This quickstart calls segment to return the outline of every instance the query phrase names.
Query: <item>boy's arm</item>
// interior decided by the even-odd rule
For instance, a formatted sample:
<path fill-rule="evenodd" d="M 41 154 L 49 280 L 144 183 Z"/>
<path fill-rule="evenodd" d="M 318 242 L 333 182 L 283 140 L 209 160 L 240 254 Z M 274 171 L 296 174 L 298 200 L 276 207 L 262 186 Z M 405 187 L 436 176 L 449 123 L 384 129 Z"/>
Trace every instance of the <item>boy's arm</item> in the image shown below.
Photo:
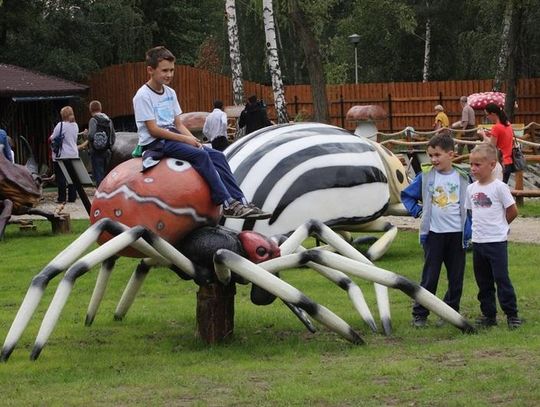
<path fill-rule="evenodd" d="M 515 203 L 506 208 L 506 219 L 509 225 L 518 215 L 518 212 L 516 204 Z"/>
<path fill-rule="evenodd" d="M 415 178 L 411 184 L 401 192 L 401 200 L 403 204 L 411 216 L 417 218 L 421 216 L 423 207 L 420 202 L 421 202 L 422 196 L 421 190 L 422 184 L 422 172 L 415 177 Z"/>
<path fill-rule="evenodd" d="M 193 146 L 197 148 L 201 148 L 201 144 L 196 137 L 192 135 L 190 131 L 182 124 L 178 115 L 175 119 L 175 127 L 181 134 L 176 133 L 158 126 L 157 125 L 155 120 L 151 120 L 145 121 L 147 127 L 150 134 L 154 137 L 159 139 L 163 139 L 182 142 Z"/>
<path fill-rule="evenodd" d="M 88 124 L 88 129 L 87 136 L 89 141 L 92 142 L 97 129 L 97 121 L 96 119 L 92 117 L 89 121 Z"/>

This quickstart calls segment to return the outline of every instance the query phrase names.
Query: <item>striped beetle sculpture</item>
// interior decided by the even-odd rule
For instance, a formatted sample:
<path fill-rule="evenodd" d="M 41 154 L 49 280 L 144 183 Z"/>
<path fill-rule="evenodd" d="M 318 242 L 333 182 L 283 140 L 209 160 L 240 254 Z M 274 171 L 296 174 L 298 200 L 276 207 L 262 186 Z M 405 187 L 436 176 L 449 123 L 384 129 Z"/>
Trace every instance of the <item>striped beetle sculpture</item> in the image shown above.
<path fill-rule="evenodd" d="M 386 232 L 367 249 L 366 257 L 370 260 L 376 260 L 386 252 L 397 235 L 397 227 L 380 217 L 384 215 L 408 215 L 400 200 L 400 192 L 409 184 L 402 163 L 392 152 L 374 141 L 351 133 L 341 128 L 319 123 L 302 123 L 267 127 L 250 134 L 231 145 L 225 152 L 236 179 L 249 200 L 273 215 L 270 219 L 262 221 L 227 219 L 224 225 L 237 230 L 253 230 L 267 236 L 290 233 L 308 219 L 316 219 L 338 231 Z M 387 288 L 375 283 L 377 304 L 385 333 L 391 334 L 389 302 Z M 370 311 L 364 308 L 365 321 L 373 327 L 373 320 Z M 352 243 L 371 242 L 371 238 L 362 238 Z"/>
<path fill-rule="evenodd" d="M 50 280 L 65 271 L 44 317 L 31 353 L 31 359 L 36 359 L 47 342 L 77 280 L 97 265 L 102 264 L 86 316 L 86 325 L 92 324 L 104 294 L 108 280 L 118 256 L 142 257 L 125 290 L 115 312 L 115 319 L 122 319 L 126 314 L 151 267 L 166 266 L 184 279 L 191 278 L 199 285 L 215 283 L 253 283 L 251 299 L 254 303 L 262 305 L 268 303 L 268 294 L 282 299 L 309 329 L 313 330 L 312 318 L 354 344 L 364 343 L 359 334 L 341 318 L 276 276 L 282 270 L 302 266 L 306 266 L 322 274 L 347 292 L 354 306 L 373 331 L 376 326 L 358 287 L 347 275 L 353 275 L 375 282 L 381 286 L 399 289 L 445 320 L 466 332 L 475 330 L 463 317 L 435 296 L 408 279 L 375 266 L 368 259 L 321 221 L 308 220 L 295 227 L 295 231 L 287 238 L 281 234 L 272 240 L 254 231 L 235 232 L 227 228 L 215 226 L 220 214 L 220 208 L 212 206 L 207 185 L 187 162 L 168 158 L 144 174 L 138 170 L 141 166 L 140 159 L 130 160 L 119 165 L 103 180 L 92 203 L 91 218 L 92 226 L 50 262 L 34 277 L 8 333 L 0 354 L 0 361 L 7 361 L 36 310 Z M 309 236 L 313 236 L 333 247 L 336 253 L 318 248 L 307 250 L 300 245 Z M 371 155 L 371 165 L 378 168 L 374 176 L 384 183 L 384 166 Z M 85 254 L 88 248 L 98 240 L 100 247 Z M 387 319 L 382 321 L 386 331 L 390 329 L 389 311 Z M 376 212 L 380 215 L 390 205 L 387 201 Z M 352 219 L 366 219 L 378 217 L 361 215 Z M 374 152 L 368 147 L 356 147 L 360 150 Z M 347 224 L 340 221 L 332 226 Z"/>
<path fill-rule="evenodd" d="M 253 230 L 268 236 L 290 233 L 308 219 L 318 219 L 335 230 L 348 231 L 382 231 L 387 232 L 367 251 L 367 257 L 375 261 L 388 249 L 397 232 L 396 227 L 380 218 L 384 215 L 408 215 L 400 200 L 400 192 L 409 184 L 400 160 L 387 149 L 375 142 L 337 127 L 318 123 L 297 124 L 267 127 L 242 138 L 230 146 L 225 152 L 232 170 L 247 199 L 274 215 L 265 221 L 227 219 L 224 225 L 237 230 Z"/>

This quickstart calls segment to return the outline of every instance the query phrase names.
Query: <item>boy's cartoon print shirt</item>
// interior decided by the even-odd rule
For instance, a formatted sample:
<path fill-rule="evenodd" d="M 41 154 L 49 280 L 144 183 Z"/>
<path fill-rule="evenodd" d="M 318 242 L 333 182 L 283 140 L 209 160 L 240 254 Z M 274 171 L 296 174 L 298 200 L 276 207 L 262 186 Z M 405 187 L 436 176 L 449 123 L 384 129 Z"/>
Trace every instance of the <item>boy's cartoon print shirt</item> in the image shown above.
<path fill-rule="evenodd" d="M 139 145 L 147 145 L 156 139 L 150 135 L 145 121 L 154 120 L 159 127 L 164 128 L 174 127 L 174 121 L 176 116 L 180 115 L 182 111 L 180 106 L 174 89 L 164 85 L 162 93 L 158 93 L 145 84 L 137 92 L 133 100 L 135 119 L 137 126 L 139 137 Z"/>
<path fill-rule="evenodd" d="M 437 233 L 459 232 L 462 230 L 459 197 L 460 181 L 458 172 L 454 170 L 447 174 L 436 172 L 434 182 L 428 186 L 431 198 L 432 209 L 431 210 L 430 231 Z"/>

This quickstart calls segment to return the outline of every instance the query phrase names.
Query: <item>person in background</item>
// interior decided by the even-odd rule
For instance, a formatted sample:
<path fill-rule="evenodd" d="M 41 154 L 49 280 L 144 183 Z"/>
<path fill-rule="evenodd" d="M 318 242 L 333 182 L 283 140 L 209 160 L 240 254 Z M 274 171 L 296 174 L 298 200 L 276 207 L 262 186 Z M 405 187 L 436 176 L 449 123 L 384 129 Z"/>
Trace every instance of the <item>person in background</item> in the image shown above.
<path fill-rule="evenodd" d="M 214 109 L 206 118 L 203 128 L 203 134 L 211 144 L 213 149 L 220 151 L 222 151 L 226 149 L 228 145 L 227 134 L 227 116 L 223 109 L 223 102 L 220 100 L 216 100 L 213 104 Z"/>
<path fill-rule="evenodd" d="M 106 114 L 102 112 L 102 106 L 99 100 L 94 100 L 90 102 L 89 107 L 90 113 L 92 117 L 89 120 L 88 126 L 87 139 L 92 166 L 92 172 L 97 188 L 106 174 L 106 170 L 111 154 L 110 149 L 114 143 L 115 137 L 115 132 L 113 122 Z M 94 137 L 98 129 L 106 127 L 110 133 L 106 133 L 109 139 L 108 147 L 99 150 L 94 147 Z"/>
<path fill-rule="evenodd" d="M 264 127 L 272 125 L 272 122 L 268 119 L 267 114 L 266 107 L 262 101 L 263 100 L 257 100 L 257 95 L 251 95 L 248 99 L 248 101 L 243 111 L 241 112 L 238 124 L 240 128 L 245 128 L 245 133 L 248 134 L 253 132 Z"/>
<path fill-rule="evenodd" d="M 79 158 L 79 151 L 77 143 L 79 128 L 75 120 L 73 109 L 69 106 L 65 106 L 60 111 L 61 121 L 57 123 L 50 137 L 51 142 L 62 135 L 64 136 L 61 149 L 57 155 L 53 150 L 52 157 L 55 176 L 58 192 L 56 203 L 62 203 L 66 202 L 66 188 L 67 190 L 67 202 L 75 202 L 77 194 L 75 185 L 68 185 L 66 180 L 57 161 L 60 158 Z"/>
<path fill-rule="evenodd" d="M 513 169 L 513 161 L 512 157 L 513 139 L 514 136 L 513 129 L 504 111 L 500 107 L 493 103 L 490 103 L 484 108 L 487 119 L 494 123 L 495 123 L 490 132 L 482 129 L 479 133 L 485 141 L 492 143 L 502 154 L 503 176 L 502 181 L 507 184 Z"/>
<path fill-rule="evenodd" d="M 477 297 L 480 303 L 481 316 L 475 321 L 477 326 L 486 328 L 497 325 L 496 313 L 497 315 L 496 294 L 501 308 L 506 315 L 508 328 L 513 329 L 520 327 L 522 322 L 518 315 L 517 298 L 509 276 L 508 263 L 508 249 L 507 238 L 509 231 L 509 225 L 519 214 L 513 197 L 507 185 L 493 177 L 493 170 L 497 162 L 497 149 L 492 143 L 482 143 L 473 149 L 470 156 L 471 171 L 476 181 L 467 187 L 467 196 L 465 202 L 465 208 L 472 211 L 473 266 L 475 278 L 479 291 Z"/>
<path fill-rule="evenodd" d="M 422 165 L 422 170 L 409 186 L 401 192 L 401 199 L 408 212 L 416 218 L 422 216 L 419 230 L 420 242 L 424 250 L 424 264 L 420 285 L 435 295 L 443 262 L 447 272 L 448 288 L 443 301 L 459 313 L 464 277 L 466 251 L 471 235 L 471 221 L 464 205 L 467 187 L 471 181 L 469 175 L 459 167 L 452 164 L 454 154 L 454 139 L 446 134 L 437 134 L 429 140 L 427 151 L 432 163 Z M 426 327 L 429 311 L 419 303 L 415 303 L 412 310 L 412 325 L 417 328 Z"/>
<path fill-rule="evenodd" d="M 472 141 L 476 140 L 476 134 L 472 134 L 472 132 L 465 132 L 465 130 L 473 129 L 475 126 L 475 113 L 473 108 L 468 104 L 468 100 L 467 96 L 461 96 L 460 101 L 462 108 L 462 113 L 461 120 L 453 123 L 452 128 L 456 129 L 460 129 L 464 130 L 458 137 L 463 140 L 467 140 Z M 464 150 L 465 146 L 464 144 L 458 144 L 457 151 L 458 155 L 462 155 Z M 469 153 L 472 148 L 468 148 Z"/>
<path fill-rule="evenodd" d="M 434 130 L 438 130 L 444 128 L 448 128 L 449 126 L 449 119 L 444 110 L 443 106 L 439 104 L 434 107 L 435 112 L 437 112 L 436 115 L 433 127 Z"/>
<path fill-rule="evenodd" d="M 14 155 L 11 147 L 9 138 L 6 131 L 4 129 L 0 129 L 0 147 L 5 158 L 11 162 L 14 163 Z"/>

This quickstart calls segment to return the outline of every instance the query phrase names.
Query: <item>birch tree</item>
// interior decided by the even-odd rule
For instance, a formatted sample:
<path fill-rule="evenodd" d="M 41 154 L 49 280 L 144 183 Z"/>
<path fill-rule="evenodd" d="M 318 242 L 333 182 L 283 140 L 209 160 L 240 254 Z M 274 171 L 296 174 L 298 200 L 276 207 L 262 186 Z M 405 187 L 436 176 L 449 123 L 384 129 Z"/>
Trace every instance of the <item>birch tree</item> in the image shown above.
<path fill-rule="evenodd" d="M 231 68 L 234 105 L 243 105 L 244 95 L 242 69 L 240 53 L 238 30 L 236 15 L 236 7 L 235 0 L 226 0 L 225 9 L 226 7 L 226 13 L 228 33 L 229 48 Z"/>
<path fill-rule="evenodd" d="M 272 80 L 272 86 L 278 123 L 286 123 L 289 121 L 288 117 L 281 71 L 277 49 L 276 33 L 275 28 L 273 8 L 272 0 L 263 0 L 263 17 L 265 33 L 267 55 L 270 73 Z"/>
<path fill-rule="evenodd" d="M 497 66 L 497 70 L 495 75 L 494 84 L 494 91 L 501 91 L 502 83 L 506 76 L 507 63 L 509 56 L 509 41 L 512 18 L 514 7 L 514 0 L 509 0 L 506 5 L 501 36 L 501 43 L 498 60 Z"/>
<path fill-rule="evenodd" d="M 318 39 L 311 28 L 310 20 L 299 4 L 298 0 L 289 0 L 290 9 L 289 13 L 303 49 L 305 57 L 311 85 L 313 104 L 313 120 L 319 122 L 328 123 L 329 119 L 325 76 Z"/>
<path fill-rule="evenodd" d="M 428 14 L 426 19 L 425 28 L 425 35 L 424 54 L 423 77 L 423 82 L 428 82 L 430 74 L 430 63 L 431 41 L 431 19 L 429 14 L 430 4 L 430 0 L 426 0 L 425 4 L 428 11 Z"/>

